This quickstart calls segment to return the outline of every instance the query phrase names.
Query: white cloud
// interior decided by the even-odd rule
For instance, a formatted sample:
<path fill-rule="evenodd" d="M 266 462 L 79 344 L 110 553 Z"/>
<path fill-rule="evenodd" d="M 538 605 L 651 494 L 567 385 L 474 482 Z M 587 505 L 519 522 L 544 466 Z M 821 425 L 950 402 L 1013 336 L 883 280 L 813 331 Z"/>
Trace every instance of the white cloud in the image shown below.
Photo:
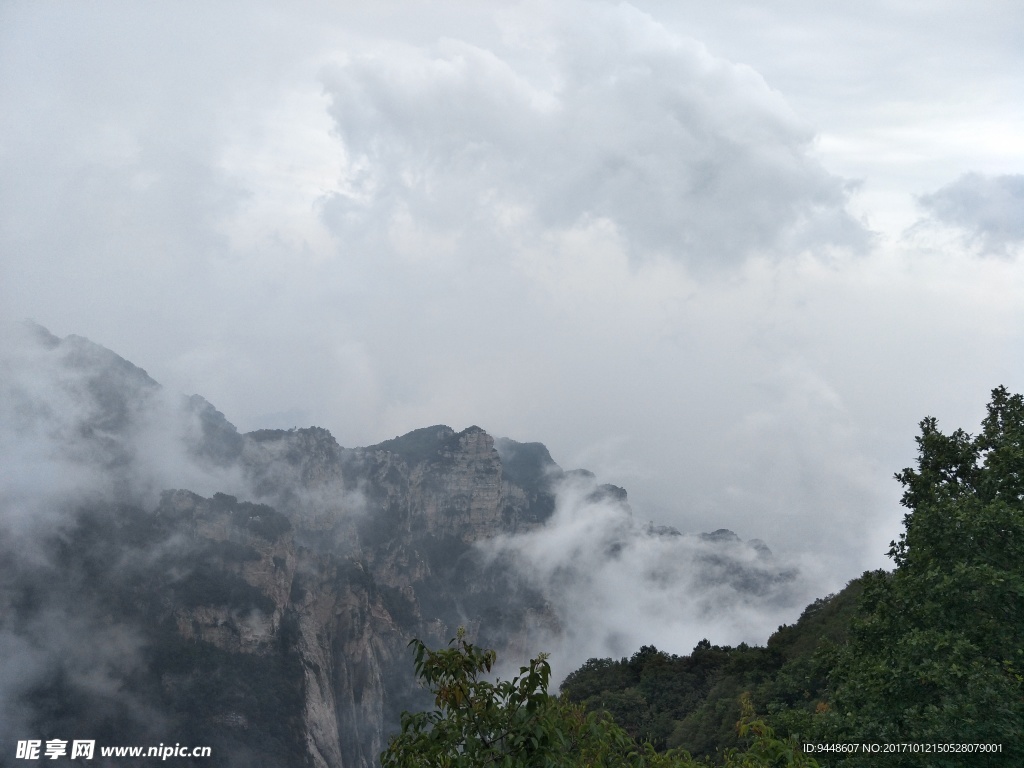
<path fill-rule="evenodd" d="M 752 69 L 713 57 L 696 41 L 674 34 L 631 7 L 572 6 L 572 12 L 544 14 L 537 30 L 543 44 L 508 52 L 490 50 L 451 38 L 425 48 L 389 44 L 326 69 L 323 80 L 332 100 L 331 112 L 350 159 L 349 189 L 328 203 L 326 213 L 339 238 L 366 237 L 366 232 L 414 226 L 429 252 L 431 240 L 424 230 L 457 231 L 465 251 L 500 248 L 510 211 L 520 237 L 571 230 L 588 220 L 607 221 L 620 233 L 634 259 L 668 254 L 699 270 L 716 265 L 734 265 L 751 254 L 831 245 L 864 246 L 867 235 L 845 211 L 845 185 L 810 158 L 811 133 Z"/>
<path fill-rule="evenodd" d="M 761 542 L 744 542 L 729 531 L 718 531 L 714 536 L 682 535 L 677 531 L 640 524 L 614 494 L 600 488 L 592 477 L 570 475 L 559 484 L 555 513 L 542 527 L 530 533 L 504 536 L 477 544 L 487 557 L 507 559 L 554 609 L 562 628 L 558 634 L 533 640 L 536 646 L 552 652 L 556 674 L 563 676 L 591 657 L 627 656 L 646 643 L 670 652 L 686 654 L 704 637 L 714 637 L 717 644 L 761 643 L 778 624 L 780 614 L 798 614 L 817 586 L 796 568 L 774 558 Z"/>
<path fill-rule="evenodd" d="M 367 444 L 429 424 L 481 425 L 494 434 L 545 442 L 562 465 L 580 464 L 629 489 L 637 515 L 693 532 L 723 526 L 767 541 L 776 552 L 827 559 L 837 587 L 863 567 L 883 565 L 885 544 L 899 528 L 898 490 L 890 474 L 912 462 L 916 422 L 929 413 L 951 428 L 976 425 L 991 386 L 1024 389 L 1020 358 L 1024 261 L 980 258 L 962 236 L 995 209 L 992 179 L 1021 173 L 1019 63 L 1014 10 L 1000 2 L 926 8 L 912 3 L 858 5 L 637 2 L 637 7 L 599 3 L 452 2 L 416 4 L 217 4 L 198 12 L 173 5 L 0 3 L 0 267 L 0 320 L 33 317 L 57 333 L 87 335 L 147 369 L 174 394 L 199 392 L 242 428 L 323 424 L 346 446 Z M 913 217 L 914 193 L 937 189 L 969 168 L 985 175 L 987 193 L 954 198 L 974 219 L 898 241 Z M 871 242 L 847 211 L 855 210 L 885 232 Z M 885 48 L 881 57 L 864 56 L 865 40 Z M 7 453 L 36 464 L 25 447 Z M 856 191 L 838 176 L 863 179 Z"/>
<path fill-rule="evenodd" d="M 201 493 L 236 492 L 246 487 L 238 469 L 224 470 L 193 454 L 202 437 L 197 413 L 178 395 L 164 390 L 142 370 L 120 359 L 117 355 L 80 337 L 44 340 L 46 332 L 34 326 L 3 329 L 0 344 L 0 528 L 27 553 L 44 538 L 39 534 L 61 527 L 78 506 L 112 498 L 146 507 L 155 505 L 161 491 L 183 485 Z"/>

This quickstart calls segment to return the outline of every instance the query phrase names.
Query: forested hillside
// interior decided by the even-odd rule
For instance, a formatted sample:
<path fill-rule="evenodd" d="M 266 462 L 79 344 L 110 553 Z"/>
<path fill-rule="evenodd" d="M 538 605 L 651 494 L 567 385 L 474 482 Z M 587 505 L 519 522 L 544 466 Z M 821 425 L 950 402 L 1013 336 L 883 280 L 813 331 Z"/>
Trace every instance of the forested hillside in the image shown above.
<path fill-rule="evenodd" d="M 559 701 L 546 696 L 547 668 L 542 655 L 522 671 L 523 677 L 495 687 L 476 682 L 476 675 L 490 669 L 494 656 L 462 643 L 449 651 L 432 652 L 419 645 L 416 671 L 437 691 L 436 712 L 405 718 L 405 729 L 384 756 L 387 765 L 458 765 L 470 753 L 486 764 L 575 766 L 638 765 L 686 768 L 698 765 L 751 766 L 1018 766 L 1024 763 L 1024 397 L 995 389 L 979 434 L 941 432 L 934 417 L 922 420 L 917 466 L 895 474 L 904 488 L 905 532 L 890 547 L 895 570 L 866 572 L 842 591 L 811 603 L 795 625 L 779 627 L 764 647 L 714 645 L 703 639 L 688 656 L 669 655 L 650 645 L 621 660 L 592 658 L 564 680 Z"/>
<path fill-rule="evenodd" d="M 867 572 L 840 592 L 809 605 L 796 625 L 780 627 L 764 647 L 720 647 L 703 640 L 688 656 L 673 656 L 645 646 L 628 659 L 592 659 L 565 679 L 561 689 L 567 699 L 610 714 L 636 739 L 649 741 L 658 749 L 678 747 L 708 758 L 739 744 L 734 724 L 740 719 L 740 694 L 748 692 L 757 711 L 765 714 L 780 736 L 793 735 L 808 743 L 941 745 L 938 753 L 888 755 L 886 765 L 975 765 L 959 745 L 999 745 L 978 758 L 984 766 L 1024 764 L 1024 398 L 996 388 L 979 433 L 973 436 L 960 429 L 944 435 L 933 417 L 922 420 L 917 466 L 895 474 L 904 488 L 905 532 L 890 547 L 896 570 Z M 879 755 L 817 753 L 824 765 L 878 765 Z"/>
<path fill-rule="evenodd" d="M 722 749 L 741 746 L 735 726 L 741 715 L 740 695 L 748 691 L 756 710 L 761 713 L 812 712 L 827 705 L 827 667 L 822 658 L 847 640 L 851 621 L 862 589 L 862 580 L 855 580 L 840 593 L 813 602 L 794 625 L 780 627 L 764 647 L 712 645 L 707 639 L 700 642 L 688 656 L 676 656 L 646 645 L 628 659 L 592 659 L 565 679 L 560 687 L 567 700 L 584 704 L 588 709 L 606 711 L 636 739 L 650 742 L 658 749 L 682 747 L 696 756 L 713 756 Z"/>

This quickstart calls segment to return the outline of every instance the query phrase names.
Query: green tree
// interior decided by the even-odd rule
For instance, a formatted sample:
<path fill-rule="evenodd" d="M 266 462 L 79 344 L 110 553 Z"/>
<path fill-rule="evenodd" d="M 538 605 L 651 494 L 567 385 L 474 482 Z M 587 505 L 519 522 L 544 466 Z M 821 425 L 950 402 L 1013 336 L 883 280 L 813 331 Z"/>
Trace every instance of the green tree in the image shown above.
<path fill-rule="evenodd" d="M 430 650 L 420 640 L 413 640 L 416 674 L 435 694 L 435 711 L 402 715 L 402 733 L 392 739 L 381 760 L 386 768 L 434 767 L 439 768 L 483 768 L 487 766 L 597 766 L 646 765 L 632 738 L 607 718 L 587 713 L 581 708 L 547 694 L 551 668 L 542 653 L 510 680 L 492 682 L 482 677 L 491 671 L 496 659 L 495 651 L 479 649 L 465 640 L 462 628 L 446 649 Z"/>
<path fill-rule="evenodd" d="M 739 699 L 742 715 L 737 727 L 740 738 L 752 742 L 745 752 L 734 748 L 726 751 L 723 764 L 725 768 L 819 768 L 816 760 L 805 753 L 796 738 L 778 739 L 773 730 L 761 719 L 756 716 L 749 693 L 743 693 Z"/>
<path fill-rule="evenodd" d="M 639 744 L 605 712 L 588 712 L 583 706 L 547 694 L 551 670 L 543 654 L 534 659 L 509 681 L 490 681 L 484 678 L 492 669 L 496 659 L 495 651 L 479 649 L 466 641 L 462 628 L 446 649 L 431 650 L 418 640 L 412 640 L 417 676 L 435 693 L 435 711 L 402 715 L 402 732 L 394 737 L 380 759 L 385 768 L 591 768 L 707 768 L 708 763 L 695 761 L 685 752 L 677 750 L 658 753 L 649 742 Z M 743 703 L 743 719 L 736 725 L 751 747 L 746 751 L 732 750 L 723 756 L 725 768 L 776 768 L 787 765 L 814 768 L 818 765 L 800 751 L 795 740 L 777 740 L 769 727 L 755 717 L 748 697 Z"/>
<path fill-rule="evenodd" d="M 1024 545 L 1024 398 L 996 388 L 978 436 L 959 430 L 945 436 L 933 417 L 922 420 L 917 469 L 907 468 L 895 476 L 904 485 L 905 531 L 890 548 L 896 571 L 865 574 L 861 616 L 854 622 L 849 643 L 837 653 L 831 679 L 834 692 L 831 708 L 820 720 L 826 734 L 837 740 L 888 742 L 1001 744 L 1002 752 L 984 757 L 987 765 L 1024 765 Z M 928 765 L 964 765 L 963 755 L 928 755 Z M 892 758 L 892 765 L 922 765 L 920 754 Z M 843 764 L 870 764 L 865 758 L 848 758 Z"/>

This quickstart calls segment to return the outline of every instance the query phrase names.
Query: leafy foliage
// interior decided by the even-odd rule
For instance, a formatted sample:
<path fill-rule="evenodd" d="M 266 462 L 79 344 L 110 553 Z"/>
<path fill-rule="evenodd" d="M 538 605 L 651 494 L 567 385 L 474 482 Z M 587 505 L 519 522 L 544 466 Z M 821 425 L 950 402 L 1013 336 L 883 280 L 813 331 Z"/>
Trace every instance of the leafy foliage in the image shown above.
<path fill-rule="evenodd" d="M 402 733 L 394 737 L 381 757 L 383 768 L 475 768 L 489 766 L 543 768 L 701 768 L 709 763 L 697 761 L 682 749 L 658 753 L 649 741 L 639 743 L 604 712 L 591 712 L 563 697 L 558 699 L 546 693 L 551 671 L 543 653 L 529 662 L 512 680 L 491 682 L 483 677 L 492 670 L 496 657 L 493 650 L 482 650 L 467 642 L 462 629 L 446 650 L 429 650 L 420 640 L 414 640 L 416 674 L 435 693 L 435 711 L 402 715 Z M 741 737 L 751 744 L 747 750 L 733 749 L 722 755 L 727 768 L 767 768 L 771 766 L 818 766 L 814 760 L 802 753 L 796 740 L 780 740 L 764 722 L 756 718 L 749 697 L 741 701 L 741 718 L 737 725 Z M 640 653 L 655 659 L 665 657 L 651 647 Z"/>
<path fill-rule="evenodd" d="M 637 741 L 650 741 L 657 749 L 680 748 L 706 760 L 723 760 L 728 753 L 743 749 L 751 732 L 737 733 L 736 722 L 750 716 L 743 704 L 745 695 L 751 707 L 768 712 L 780 737 L 786 739 L 808 733 L 810 720 L 825 698 L 828 669 L 822 658 L 845 640 L 861 587 L 856 580 L 841 592 L 810 604 L 796 625 L 780 627 L 764 647 L 713 645 L 706 639 L 697 644 L 690 655 L 676 656 L 647 645 L 628 659 L 592 659 L 566 677 L 560 689 L 567 699 L 584 705 L 588 710 L 608 712 Z M 628 708 L 621 705 L 626 701 L 634 703 Z"/>
<path fill-rule="evenodd" d="M 999 743 L 1003 752 L 989 756 L 991 766 L 1024 764 L 1024 690 L 1021 673 L 1024 668 L 1024 399 L 999 388 L 994 390 L 981 431 L 975 438 L 959 429 L 947 436 L 939 431 L 934 417 L 922 420 L 917 469 L 906 468 L 895 476 L 905 487 L 902 504 L 910 510 L 904 518 L 906 531 L 889 551 L 897 566 L 895 572 L 866 574 L 862 611 L 848 644 L 837 654 L 830 682 L 834 689 L 834 708 L 821 718 L 822 731 L 837 738 L 884 741 Z M 959 765 L 957 757 L 933 760 L 934 765 Z M 912 755 L 893 764 L 918 764 Z M 856 758 L 844 764 L 861 764 Z"/>
<path fill-rule="evenodd" d="M 984 765 L 1024 765 L 1024 397 L 996 388 L 977 437 L 958 429 L 946 436 L 930 416 L 921 422 L 918 464 L 895 475 L 904 487 L 905 530 L 890 552 L 896 570 L 866 573 L 837 595 L 814 601 L 794 626 L 780 627 L 764 648 L 721 648 L 703 640 L 688 657 L 669 656 L 646 646 L 629 660 L 593 659 L 567 677 L 562 690 L 569 699 L 614 714 L 632 736 L 663 746 L 681 746 L 700 756 L 736 760 L 738 739 L 730 727 L 741 708 L 752 703 L 768 713 L 775 728 L 787 740 L 835 743 L 1000 744 L 1001 752 L 985 754 Z M 962 754 L 888 754 L 886 765 L 962 765 Z M 877 755 L 826 755 L 831 766 L 873 765 Z M 670 734 L 663 739 L 665 721 L 673 723 Z"/>
<path fill-rule="evenodd" d="M 491 682 L 481 677 L 491 671 L 496 659 L 494 650 L 480 650 L 465 640 L 464 632 L 461 628 L 449 649 L 429 650 L 420 640 L 414 640 L 416 674 L 435 694 L 435 711 L 402 715 L 402 734 L 393 739 L 382 757 L 382 764 L 389 768 L 410 768 L 414 766 L 442 766 L 446 768 L 514 765 L 547 766 L 560 765 L 559 758 L 572 748 L 574 736 L 579 729 L 570 712 L 546 694 L 551 670 L 543 655 L 534 659 L 511 680 Z"/>

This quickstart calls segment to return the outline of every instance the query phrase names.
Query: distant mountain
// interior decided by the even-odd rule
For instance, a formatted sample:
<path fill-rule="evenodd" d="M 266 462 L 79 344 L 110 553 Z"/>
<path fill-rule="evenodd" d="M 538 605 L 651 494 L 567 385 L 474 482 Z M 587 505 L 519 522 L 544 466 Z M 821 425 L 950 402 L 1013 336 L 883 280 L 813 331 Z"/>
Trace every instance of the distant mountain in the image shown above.
<path fill-rule="evenodd" d="M 0 679 L 0 755 L 14 755 L 14 739 L 93 739 L 107 745 L 174 743 L 212 746 L 213 756 L 201 765 L 368 767 L 375 764 L 403 709 L 422 707 L 424 693 L 415 687 L 407 645 L 412 636 L 443 646 L 461 624 L 473 640 L 515 660 L 535 651 L 539 638 L 557 635 L 563 627 L 547 586 L 527 577 L 513 550 L 486 550 L 480 543 L 542 530 L 556 513 L 561 483 L 585 483 L 588 503 L 613 505 L 628 516 L 627 492 L 581 471 L 564 472 L 541 444 L 494 438 L 480 428 L 427 427 L 368 447 L 344 448 L 323 428 L 240 432 L 204 398 L 171 396 L 134 364 L 81 337 L 58 338 L 31 324 L 5 352 L 0 371 L 0 455 L 7 468 L 0 491 L 0 638 L 7 671 Z M 759 542 L 745 544 L 731 532 L 717 531 L 705 542 L 703 574 L 742 594 L 763 595 L 794 578 Z M 680 536 L 676 530 L 652 526 L 628 534 L 649 537 Z"/>

